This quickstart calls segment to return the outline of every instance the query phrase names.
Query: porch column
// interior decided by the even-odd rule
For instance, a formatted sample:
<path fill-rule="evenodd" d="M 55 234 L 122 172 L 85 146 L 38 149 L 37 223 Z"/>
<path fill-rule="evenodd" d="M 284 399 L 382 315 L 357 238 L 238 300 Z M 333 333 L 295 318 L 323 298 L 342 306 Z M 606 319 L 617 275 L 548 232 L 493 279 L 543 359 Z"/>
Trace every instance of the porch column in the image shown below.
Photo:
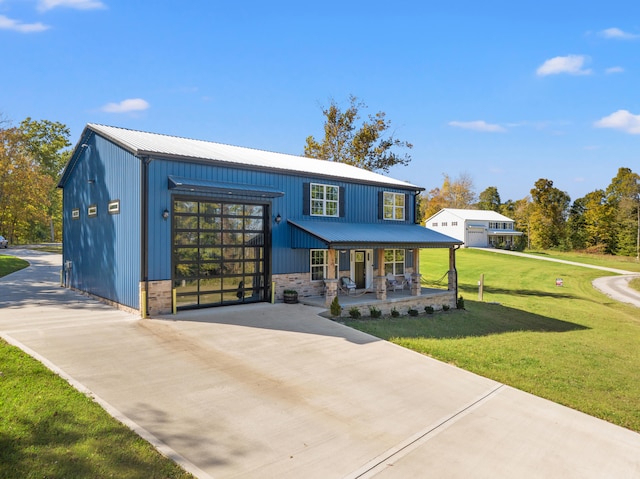
<path fill-rule="evenodd" d="M 337 289 L 338 285 L 337 280 L 335 277 L 336 251 L 335 249 L 328 249 L 327 266 L 327 276 L 324 281 L 325 285 L 325 306 L 329 308 L 333 300 L 337 295 Z"/>
<path fill-rule="evenodd" d="M 337 285 L 338 287 L 337 279 L 325 279 L 325 307 L 329 308 L 334 299 L 337 295 Z"/>
<path fill-rule="evenodd" d="M 386 279 L 384 273 L 384 249 L 380 247 L 377 251 L 377 261 L 378 267 L 377 274 L 374 280 L 374 285 L 376 292 L 376 298 L 379 300 L 386 300 L 387 296 Z"/>
<path fill-rule="evenodd" d="M 456 249 L 452 246 L 449 250 L 449 260 L 448 283 L 448 290 L 452 290 L 456 292 L 457 296 L 458 283 L 457 285 L 457 275 L 455 257 L 455 253 Z"/>
<path fill-rule="evenodd" d="M 420 263 L 420 259 L 419 254 L 420 250 L 416 248 L 412 250 L 413 252 L 413 269 L 414 271 L 411 277 L 411 296 L 421 296 L 421 284 Z"/>

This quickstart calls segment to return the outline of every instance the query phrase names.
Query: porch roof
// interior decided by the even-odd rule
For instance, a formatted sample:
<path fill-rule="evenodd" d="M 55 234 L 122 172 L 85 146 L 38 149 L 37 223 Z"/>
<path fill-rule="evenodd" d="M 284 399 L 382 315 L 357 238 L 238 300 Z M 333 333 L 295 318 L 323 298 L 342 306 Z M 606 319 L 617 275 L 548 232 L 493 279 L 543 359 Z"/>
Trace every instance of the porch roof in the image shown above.
<path fill-rule="evenodd" d="M 309 240 L 322 243 L 327 249 L 343 249 L 392 247 L 408 249 L 423 248 L 448 248 L 462 244 L 464 242 L 416 224 L 349 223 L 330 221 L 324 221 L 286 220 L 296 231 L 303 234 L 292 234 L 292 248 L 308 248 Z"/>

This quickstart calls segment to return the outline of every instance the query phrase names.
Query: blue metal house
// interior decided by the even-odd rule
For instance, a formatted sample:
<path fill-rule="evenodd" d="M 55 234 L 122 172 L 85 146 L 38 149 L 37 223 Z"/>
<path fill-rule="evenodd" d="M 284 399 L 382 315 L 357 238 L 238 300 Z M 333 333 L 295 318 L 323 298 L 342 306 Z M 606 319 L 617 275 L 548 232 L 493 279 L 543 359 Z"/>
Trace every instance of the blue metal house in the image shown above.
<path fill-rule="evenodd" d="M 419 248 L 450 248 L 450 289 L 456 291 L 455 250 L 462 242 L 416 224 L 416 199 L 421 187 L 345 164 L 95 124 L 87 124 L 57 185 L 63 189 L 63 260 L 65 285 L 148 315 L 167 313 L 175 310 L 281 299 L 284 289 L 296 289 L 301 296 L 325 295 L 327 304 L 337 295 L 339 277 L 351 277 L 358 288 L 373 291 L 378 299 L 385 299 L 388 275 L 401 277 L 408 273 L 419 279 Z M 414 295 L 420 295 L 419 281 L 414 281 Z"/>

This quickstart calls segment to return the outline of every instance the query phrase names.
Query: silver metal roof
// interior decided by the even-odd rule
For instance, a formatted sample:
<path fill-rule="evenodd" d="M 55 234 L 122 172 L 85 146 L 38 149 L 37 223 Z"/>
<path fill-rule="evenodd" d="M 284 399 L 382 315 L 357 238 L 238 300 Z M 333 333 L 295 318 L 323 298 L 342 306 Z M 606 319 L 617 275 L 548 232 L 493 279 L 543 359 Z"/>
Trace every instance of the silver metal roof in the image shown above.
<path fill-rule="evenodd" d="M 159 156 L 185 160 L 193 159 L 227 163 L 231 165 L 280 170 L 312 176 L 316 175 L 386 185 L 415 190 L 423 190 L 419 186 L 349 165 L 341 163 L 229 145 L 213 142 L 145 132 L 104 125 L 89 123 L 87 128 L 123 147 L 135 155 L 144 156 Z"/>
<path fill-rule="evenodd" d="M 287 220 L 288 223 L 334 248 L 395 246 L 405 248 L 447 248 L 458 245 L 463 245 L 462 241 L 416 224 L 410 224 L 352 223 L 305 220 Z"/>
<path fill-rule="evenodd" d="M 471 221 L 485 221 L 508 222 L 513 222 L 514 220 L 492 210 L 478 210 L 466 209 L 444 208 L 426 220 L 427 222 L 444 213 L 447 212 L 464 220 Z"/>

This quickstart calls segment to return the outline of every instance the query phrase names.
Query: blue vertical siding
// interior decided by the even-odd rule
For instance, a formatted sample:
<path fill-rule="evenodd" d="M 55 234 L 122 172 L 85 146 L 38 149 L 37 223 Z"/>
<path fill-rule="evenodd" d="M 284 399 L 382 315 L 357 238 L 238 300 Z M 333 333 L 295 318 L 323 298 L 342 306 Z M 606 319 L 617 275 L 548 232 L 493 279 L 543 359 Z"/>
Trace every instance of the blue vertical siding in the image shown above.
<path fill-rule="evenodd" d="M 189 162 L 181 162 L 158 159 L 153 159 L 150 164 L 149 217 L 149 280 L 171 279 L 171 219 L 165 221 L 161 214 L 165 209 L 172 210 L 172 197 L 177 194 L 182 197 L 192 195 L 196 197 L 221 199 L 221 195 L 197 193 L 175 192 L 168 189 L 168 175 L 229 183 L 271 187 L 283 192 L 284 196 L 270 199 L 232 196 L 238 201 L 259 202 L 270 205 L 271 210 L 272 260 L 272 274 L 282 274 L 292 272 L 309 272 L 309 252 L 304 249 L 290 249 L 292 234 L 300 234 L 287 224 L 286 219 L 312 219 L 302 214 L 303 194 L 303 184 L 309 181 L 344 187 L 346 209 L 345 216 L 340 218 L 313 218 L 326 221 L 362 223 L 397 223 L 378 219 L 378 192 L 382 190 L 408 194 L 405 223 L 413 223 L 415 193 L 400 189 L 350 183 L 342 181 L 312 179 L 273 171 L 249 170 Z M 324 248 L 322 242 L 310 240 L 307 248 Z M 283 221 L 277 225 L 273 220 L 279 213 Z"/>
<path fill-rule="evenodd" d="M 140 277 L 140 161 L 119 147 L 95 135 L 91 135 L 86 142 L 89 146 L 78 150 L 79 159 L 63 189 L 64 217 L 63 256 L 65 261 L 71 261 L 70 286 L 134 308 L 139 308 L 138 285 Z M 120 200 L 120 214 L 110 215 L 107 210 L 108 203 L 113 200 Z M 98 214 L 94 217 L 88 217 L 87 210 L 90 205 L 96 205 Z M 74 208 L 80 208 L 80 218 L 76 220 L 71 219 L 71 213 Z"/>

